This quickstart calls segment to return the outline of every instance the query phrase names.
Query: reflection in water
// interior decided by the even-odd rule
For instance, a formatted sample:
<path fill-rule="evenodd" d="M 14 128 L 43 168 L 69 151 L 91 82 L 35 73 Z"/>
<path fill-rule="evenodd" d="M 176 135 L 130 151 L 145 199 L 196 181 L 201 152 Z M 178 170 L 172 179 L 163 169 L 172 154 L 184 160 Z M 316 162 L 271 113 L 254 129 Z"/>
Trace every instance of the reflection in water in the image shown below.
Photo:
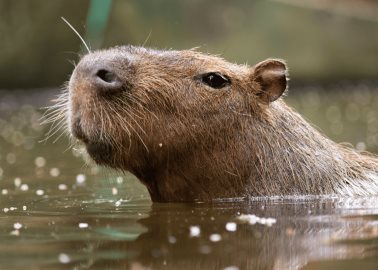
<path fill-rule="evenodd" d="M 378 263 L 378 198 L 351 200 L 333 198 L 269 199 L 247 202 L 232 202 L 208 204 L 152 204 L 147 200 L 133 200 L 116 207 L 110 199 L 99 200 L 84 194 L 65 198 L 60 196 L 32 200 L 30 210 L 26 211 L 19 209 L 8 212 L 8 219 L 1 218 L 0 266 L 7 269 L 14 268 L 23 269 L 30 264 L 38 266 L 49 265 L 49 269 L 58 269 L 65 263 L 78 269 L 167 269 L 299 269 L 307 265 L 312 270 L 310 262 L 327 260 L 331 261 L 349 259 Z M 258 224 L 252 225 L 240 222 L 237 218 L 241 214 L 254 214 L 261 217 L 274 217 L 278 222 L 270 226 Z M 23 226 L 15 236 L 13 227 L 16 222 Z M 199 234 L 191 235 L 189 230 L 195 226 L 199 229 Z M 236 221 L 236 228 L 230 229 L 226 225 Z M 342 269 L 354 269 L 344 265 Z"/>
<path fill-rule="evenodd" d="M 153 205 L 149 216 L 139 221 L 149 230 L 142 234 L 133 242 L 120 242 L 102 245 L 100 249 L 134 250 L 140 253 L 132 260 L 122 260 L 114 261 L 111 265 L 120 267 L 125 264 L 133 265 L 134 260 L 153 269 L 221 269 L 234 266 L 234 269 L 299 269 L 310 261 L 368 256 L 378 256 L 378 251 L 368 251 L 372 247 L 377 248 L 377 243 L 371 247 L 366 243 L 378 238 L 377 221 L 367 222 L 364 217 L 354 218 L 347 218 L 353 213 L 353 209 L 343 208 L 338 208 L 343 202 L 336 199 L 332 199 L 301 201 L 293 200 L 274 201 L 268 199 L 263 201 L 246 203 L 231 203 L 211 205 Z M 277 224 L 271 226 L 238 224 L 236 231 L 232 232 L 226 230 L 225 225 L 236 217 L 240 213 L 252 213 L 263 216 L 275 216 L 278 220 Z M 198 226 L 201 232 L 199 237 L 190 237 L 189 230 L 190 226 Z M 221 241 L 211 241 L 214 234 L 220 234 Z M 368 202 L 376 205 L 377 199 Z M 349 212 L 347 216 L 342 215 L 344 211 Z M 348 239 L 349 244 L 342 243 Z M 366 208 L 365 213 L 371 213 Z M 359 216 L 363 213 L 357 212 Z"/>
<path fill-rule="evenodd" d="M 45 131 L 36 123 L 41 113 L 29 105 L 5 115 L 0 114 L 0 269 L 227 269 L 357 269 L 378 269 L 378 198 L 355 198 L 343 199 L 330 197 L 274 198 L 262 198 L 251 201 L 240 200 L 207 204 L 152 204 L 146 191 L 133 177 L 102 170 L 92 165 L 84 166 L 79 152 L 71 150 L 65 140 L 59 140 L 54 146 L 51 142 L 37 143 Z M 305 111 L 319 114 L 324 111 L 335 135 L 340 131 L 339 119 L 354 120 L 355 125 L 363 125 L 359 121 L 368 121 L 364 139 L 356 137 L 356 141 L 366 142 L 365 146 L 376 150 L 377 140 L 376 118 L 371 116 L 378 108 L 373 101 L 378 98 L 369 92 L 369 101 L 357 95 L 354 104 L 336 106 L 332 101 L 308 91 L 301 99 L 290 100 Z M 259 222 L 249 224 L 237 219 L 244 214 L 252 214 L 258 217 L 274 218 L 276 222 Z M 359 111 L 357 115 L 348 111 Z"/>

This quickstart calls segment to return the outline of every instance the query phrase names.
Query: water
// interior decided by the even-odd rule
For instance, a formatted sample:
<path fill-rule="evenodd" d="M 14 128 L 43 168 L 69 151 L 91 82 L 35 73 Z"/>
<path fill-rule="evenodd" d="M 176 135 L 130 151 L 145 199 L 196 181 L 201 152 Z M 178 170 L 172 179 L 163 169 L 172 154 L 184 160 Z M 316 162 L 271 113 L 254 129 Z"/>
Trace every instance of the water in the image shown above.
<path fill-rule="evenodd" d="M 67 139 L 63 137 L 54 143 L 56 136 L 44 143 L 39 143 L 47 130 L 38 124 L 42 111 L 35 109 L 44 103 L 39 93 L 27 94 L 20 92 L 19 96 L 1 95 L 0 102 L 0 269 L 228 269 L 378 269 L 378 197 L 366 198 L 311 197 L 293 198 L 261 198 L 251 201 L 227 201 L 210 203 L 182 204 L 174 203 L 152 204 L 145 189 L 134 177 L 99 168 L 92 164 L 84 165 L 82 150 L 70 148 Z M 377 112 L 375 100 L 378 96 L 369 90 L 369 100 L 351 92 L 343 99 L 330 98 L 334 93 L 323 97 L 324 92 L 308 92 L 289 101 L 303 112 L 312 111 L 326 122 L 316 122 L 332 136 L 340 130 L 340 122 L 343 130 L 352 125 L 359 126 L 360 132 L 350 132 L 348 140 L 362 148 L 376 151 L 376 119 L 368 114 Z M 348 113 L 347 107 L 360 112 L 359 119 Z M 251 222 L 245 221 L 246 214 Z"/>

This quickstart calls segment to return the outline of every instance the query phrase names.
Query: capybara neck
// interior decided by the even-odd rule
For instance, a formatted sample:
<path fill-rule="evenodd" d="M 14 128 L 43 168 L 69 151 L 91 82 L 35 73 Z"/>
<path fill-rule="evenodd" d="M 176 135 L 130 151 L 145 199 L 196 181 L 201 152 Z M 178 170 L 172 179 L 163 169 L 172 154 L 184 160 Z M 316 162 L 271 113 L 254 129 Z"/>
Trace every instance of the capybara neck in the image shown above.
<path fill-rule="evenodd" d="M 282 97 L 287 87 L 287 70 L 284 61 L 269 59 L 252 66 L 232 64 L 218 57 L 200 53 L 194 50 L 178 51 L 161 51 L 129 46 L 125 46 L 92 53 L 84 56 L 73 72 L 68 87 L 68 124 L 72 135 L 84 143 L 89 154 L 96 163 L 131 172 L 146 185 L 154 202 L 209 201 L 218 199 L 260 196 L 310 195 L 334 194 L 348 196 L 378 194 L 378 159 L 370 154 L 361 154 L 350 148 L 336 144 L 325 137 L 285 104 Z"/>
<path fill-rule="evenodd" d="M 168 145 L 162 143 L 162 147 L 158 151 L 167 153 L 151 153 L 146 156 L 145 166 L 138 167 L 134 172 L 147 186 L 153 201 L 207 201 L 222 198 L 235 198 L 257 196 L 268 196 L 337 194 L 346 196 L 378 194 L 378 160 L 371 156 L 359 154 L 354 150 L 337 144 L 325 137 L 310 125 L 298 114 L 292 110 L 282 102 L 277 102 L 270 106 L 264 118 L 257 121 L 251 115 L 243 114 L 235 115 L 234 119 L 228 119 L 229 125 L 220 127 L 216 126 L 216 118 L 214 123 L 217 130 L 217 136 L 206 136 L 206 132 L 212 128 L 208 120 L 203 123 L 201 135 L 186 143 L 192 147 L 183 151 L 170 150 Z"/>

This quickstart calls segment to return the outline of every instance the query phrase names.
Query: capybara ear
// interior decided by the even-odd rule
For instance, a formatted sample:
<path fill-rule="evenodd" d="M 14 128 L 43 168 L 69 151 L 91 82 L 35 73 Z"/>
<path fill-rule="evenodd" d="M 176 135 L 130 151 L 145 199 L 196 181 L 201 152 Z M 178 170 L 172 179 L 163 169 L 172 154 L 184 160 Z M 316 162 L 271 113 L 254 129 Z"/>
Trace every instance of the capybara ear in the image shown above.
<path fill-rule="evenodd" d="M 268 103 L 272 102 L 276 100 L 283 94 L 286 89 L 287 85 L 287 71 L 286 64 L 282 61 L 274 59 L 269 59 L 259 63 L 253 67 L 253 79 L 259 86 L 258 90 L 257 95 L 264 103 Z"/>

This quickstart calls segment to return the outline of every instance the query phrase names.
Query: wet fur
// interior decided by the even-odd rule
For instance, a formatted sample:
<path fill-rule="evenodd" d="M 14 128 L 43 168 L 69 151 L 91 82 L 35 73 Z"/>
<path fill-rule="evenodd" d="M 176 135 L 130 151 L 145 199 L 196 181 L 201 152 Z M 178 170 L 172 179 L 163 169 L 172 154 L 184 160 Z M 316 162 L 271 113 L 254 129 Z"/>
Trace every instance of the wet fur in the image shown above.
<path fill-rule="evenodd" d="M 272 102 L 263 102 L 260 97 L 261 85 L 254 75 L 254 67 L 232 64 L 218 57 L 200 53 L 194 50 L 180 51 L 160 51 L 128 46 L 90 53 L 83 57 L 71 78 L 68 88 L 68 98 L 64 96 L 67 111 L 63 113 L 68 120 L 68 127 L 72 129 L 73 121 L 78 120 L 87 141 L 105 145 L 111 148 L 111 155 L 101 160 L 101 156 L 94 160 L 100 164 L 131 172 L 146 185 L 153 201 L 208 201 L 220 198 L 283 195 L 323 194 L 360 195 L 378 194 L 378 159 L 370 154 L 361 154 L 352 149 L 336 144 L 317 131 L 298 114 L 286 105 L 282 98 Z M 114 95 L 102 94 L 92 89 L 89 81 L 76 70 L 89 66 L 95 62 L 101 62 L 112 66 L 124 83 L 124 90 Z M 213 89 L 195 80 L 195 75 L 213 71 L 219 72 L 231 78 L 232 85 L 223 89 Z"/>

